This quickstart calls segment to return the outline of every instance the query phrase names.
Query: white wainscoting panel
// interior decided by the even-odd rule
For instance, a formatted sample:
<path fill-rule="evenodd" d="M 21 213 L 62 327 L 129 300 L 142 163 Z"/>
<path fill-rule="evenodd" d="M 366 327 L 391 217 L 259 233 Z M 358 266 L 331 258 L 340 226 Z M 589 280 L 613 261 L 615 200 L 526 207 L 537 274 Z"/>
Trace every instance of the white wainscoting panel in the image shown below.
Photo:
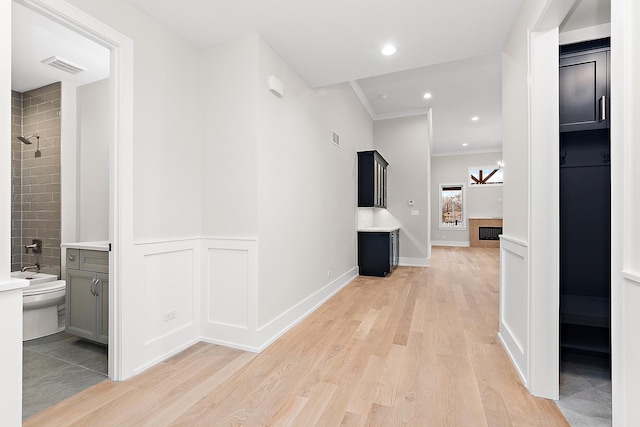
<path fill-rule="evenodd" d="M 135 332 L 135 374 L 181 351 L 199 340 L 199 324 L 200 310 L 198 302 L 200 294 L 200 239 L 180 240 L 136 243 L 134 248 L 136 277 L 131 293 L 138 308 L 135 325 L 139 325 Z"/>
<path fill-rule="evenodd" d="M 203 261 L 202 266 L 203 277 L 201 307 L 203 315 L 201 325 L 201 337 L 203 341 L 254 352 L 259 352 L 268 346 L 292 327 L 298 323 L 357 276 L 357 267 L 353 268 L 281 314 L 263 326 L 258 324 L 259 301 L 258 240 L 249 238 L 204 238 L 202 242 Z"/>
<path fill-rule="evenodd" d="M 203 261 L 202 266 L 203 277 L 202 286 L 202 317 L 201 334 L 204 341 L 255 352 L 260 348 L 261 341 L 257 331 L 258 293 L 258 239 L 242 238 L 204 238 L 202 242 Z"/>
<path fill-rule="evenodd" d="M 528 338 L 529 306 L 529 293 L 528 250 L 527 243 L 502 235 L 501 240 L 501 272 L 499 337 L 523 381 L 526 387 L 528 379 L 528 356 L 527 352 Z"/>

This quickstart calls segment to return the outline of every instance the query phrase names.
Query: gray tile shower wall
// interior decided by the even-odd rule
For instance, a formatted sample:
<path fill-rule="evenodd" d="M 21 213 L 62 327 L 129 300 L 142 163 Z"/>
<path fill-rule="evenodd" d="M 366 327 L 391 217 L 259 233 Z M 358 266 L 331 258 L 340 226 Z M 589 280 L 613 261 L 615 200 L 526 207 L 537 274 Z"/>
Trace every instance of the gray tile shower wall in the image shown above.
<path fill-rule="evenodd" d="M 61 86 L 59 82 L 47 86 L 22 93 L 22 130 L 18 133 L 26 136 L 36 134 L 40 135 L 38 152 L 38 140 L 34 137 L 31 145 L 21 144 L 21 241 L 19 249 L 21 253 L 21 261 L 22 265 L 40 263 L 41 272 L 60 275 L 61 212 L 60 185 L 60 154 L 61 150 L 60 113 Z M 31 244 L 33 239 L 42 239 L 42 254 L 24 253 L 24 245 Z"/>

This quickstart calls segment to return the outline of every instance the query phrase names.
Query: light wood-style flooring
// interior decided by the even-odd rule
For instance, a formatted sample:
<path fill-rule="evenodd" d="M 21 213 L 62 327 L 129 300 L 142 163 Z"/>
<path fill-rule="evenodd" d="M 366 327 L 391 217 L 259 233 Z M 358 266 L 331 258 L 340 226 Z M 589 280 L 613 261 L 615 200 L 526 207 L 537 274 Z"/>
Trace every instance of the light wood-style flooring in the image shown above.
<path fill-rule="evenodd" d="M 104 426 L 220 425 L 276 426 L 567 426 L 567 422 L 553 401 L 532 397 L 523 386 L 497 337 L 499 290 L 499 250 L 482 248 L 439 248 L 435 247 L 429 268 L 400 267 L 388 278 L 359 277 L 263 352 L 257 355 L 201 342 L 170 359 L 127 381 L 116 383 L 107 380 L 27 420 L 25 426 L 55 425 Z"/>

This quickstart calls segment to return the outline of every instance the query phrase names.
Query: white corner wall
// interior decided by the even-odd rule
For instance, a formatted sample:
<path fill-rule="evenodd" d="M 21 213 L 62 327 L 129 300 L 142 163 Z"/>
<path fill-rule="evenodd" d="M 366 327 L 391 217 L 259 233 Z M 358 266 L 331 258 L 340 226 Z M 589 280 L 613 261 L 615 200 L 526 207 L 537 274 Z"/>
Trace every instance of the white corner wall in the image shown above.
<path fill-rule="evenodd" d="M 265 41 L 260 38 L 257 101 L 259 109 L 258 132 L 259 183 L 258 188 L 259 218 L 259 327 L 268 328 L 275 324 L 288 325 L 310 310 L 356 275 L 356 205 L 357 150 L 373 148 L 373 125 L 372 120 L 348 83 L 317 89 L 310 89 Z M 267 80 L 272 74 L 284 84 L 284 97 L 278 98 L 267 89 Z M 340 135 L 340 147 L 333 144 L 332 135 L 334 131 Z"/>
<path fill-rule="evenodd" d="M 431 228 L 432 244 L 447 246 L 469 246 L 469 230 L 439 230 L 439 210 L 440 184 L 465 183 L 466 208 L 467 218 L 485 218 L 490 217 L 503 218 L 503 186 L 475 187 L 471 188 L 468 184 L 468 168 L 474 166 L 497 166 L 497 162 L 502 160 L 502 151 L 493 153 L 484 153 L 438 156 L 432 157 L 431 188 L 431 203 L 432 219 Z"/>
<path fill-rule="evenodd" d="M 428 189 L 430 184 L 430 138 L 431 132 L 429 114 L 408 117 L 374 121 L 374 147 L 389 162 L 387 183 L 388 189 L 387 209 L 401 225 L 400 238 L 400 265 L 428 266 L 430 257 L 429 233 L 431 206 Z M 414 200 L 414 206 L 408 206 L 408 200 Z M 419 215 L 411 215 L 412 210 L 417 210 Z"/>
<path fill-rule="evenodd" d="M 346 284 L 356 276 L 356 151 L 373 147 L 373 122 L 348 84 L 318 89 L 310 89 L 258 35 L 209 49 L 201 53 L 201 120 L 212 130 L 204 135 L 203 157 L 203 230 L 202 247 L 201 335 L 204 340 L 252 351 L 260 351 Z M 275 75 L 284 85 L 284 97 L 277 97 L 267 89 L 267 78 Z M 331 137 L 334 131 L 340 135 L 340 146 L 333 145 Z"/>

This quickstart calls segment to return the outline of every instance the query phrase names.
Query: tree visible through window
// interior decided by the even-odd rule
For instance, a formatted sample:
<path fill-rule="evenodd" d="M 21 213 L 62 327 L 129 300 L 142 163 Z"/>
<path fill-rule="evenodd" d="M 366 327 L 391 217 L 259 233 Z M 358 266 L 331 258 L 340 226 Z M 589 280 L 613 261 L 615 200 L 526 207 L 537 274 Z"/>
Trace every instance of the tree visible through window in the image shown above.
<path fill-rule="evenodd" d="M 441 185 L 441 199 L 440 204 L 441 206 L 440 225 L 444 227 L 465 227 L 464 216 L 464 185 Z"/>

